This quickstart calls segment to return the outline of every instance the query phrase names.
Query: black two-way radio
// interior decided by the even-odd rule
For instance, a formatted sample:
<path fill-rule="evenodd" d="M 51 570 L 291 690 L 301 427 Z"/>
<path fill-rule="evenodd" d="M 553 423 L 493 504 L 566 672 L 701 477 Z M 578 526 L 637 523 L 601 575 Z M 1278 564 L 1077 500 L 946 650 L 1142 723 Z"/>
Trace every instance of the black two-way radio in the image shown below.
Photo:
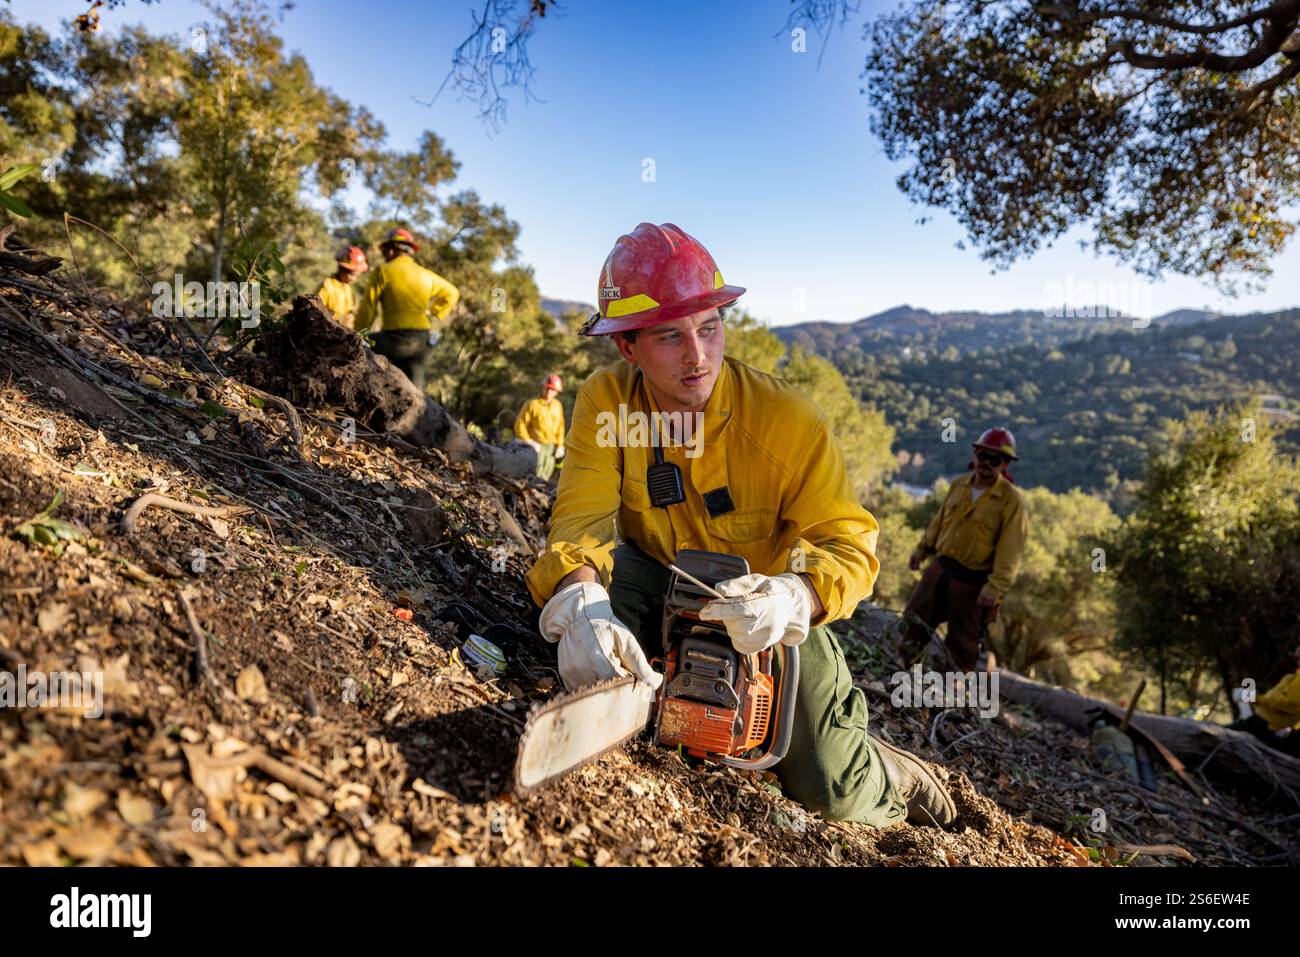
<path fill-rule="evenodd" d="M 646 481 L 652 506 L 664 508 L 684 502 L 685 498 L 683 478 L 679 466 L 665 461 L 662 449 L 651 435 L 655 462 L 647 467 Z"/>

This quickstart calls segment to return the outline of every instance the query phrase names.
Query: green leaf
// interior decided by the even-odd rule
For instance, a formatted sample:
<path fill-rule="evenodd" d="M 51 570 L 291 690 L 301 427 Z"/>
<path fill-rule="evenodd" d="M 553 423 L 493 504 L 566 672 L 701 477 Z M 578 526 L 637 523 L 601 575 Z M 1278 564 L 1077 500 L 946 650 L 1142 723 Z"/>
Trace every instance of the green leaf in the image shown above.
<path fill-rule="evenodd" d="M 0 190 L 7 190 L 22 179 L 39 171 L 41 166 L 35 164 L 23 164 L 10 167 L 0 174 Z"/>
<path fill-rule="evenodd" d="M 201 407 L 201 411 L 206 415 L 214 419 L 218 419 L 225 415 L 227 410 L 221 404 L 209 399 L 204 401 Z"/>
<path fill-rule="evenodd" d="M 64 501 L 63 491 L 59 489 L 50 504 L 42 511 L 41 516 L 47 516 L 53 513 Z"/>
<path fill-rule="evenodd" d="M 248 397 L 248 401 L 249 405 L 255 408 L 260 409 L 264 408 L 265 404 L 263 400 L 257 396 L 253 395 Z"/>
<path fill-rule="evenodd" d="M 0 190 L 0 204 L 6 207 L 19 216 L 26 218 L 31 218 L 34 214 L 21 200 L 6 191 Z"/>
<path fill-rule="evenodd" d="M 294 572 L 295 576 L 301 576 L 307 567 L 307 561 L 304 560 L 297 563 L 294 567 Z"/>
<path fill-rule="evenodd" d="M 75 526 L 65 521 L 47 516 L 43 514 L 23 524 L 16 529 L 18 535 L 31 544 L 48 547 L 57 555 L 62 555 L 66 542 L 71 541 L 80 543 L 85 541 L 83 532 Z"/>
<path fill-rule="evenodd" d="M 580 867 L 590 867 L 589 863 L 585 860 L 579 857 L 574 856 L 572 860 L 572 865 Z"/>

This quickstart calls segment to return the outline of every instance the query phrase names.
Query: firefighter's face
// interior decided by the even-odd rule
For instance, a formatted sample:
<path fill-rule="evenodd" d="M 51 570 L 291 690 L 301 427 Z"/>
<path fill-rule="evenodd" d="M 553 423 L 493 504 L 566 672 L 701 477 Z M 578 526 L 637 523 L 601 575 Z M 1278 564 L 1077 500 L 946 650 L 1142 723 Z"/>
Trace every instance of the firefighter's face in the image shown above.
<path fill-rule="evenodd" d="M 976 448 L 974 452 L 974 465 L 976 474 L 982 483 L 987 483 L 993 481 L 1005 462 L 1004 457 L 997 453 L 984 449 Z"/>
<path fill-rule="evenodd" d="M 640 367 L 660 404 L 671 403 L 680 411 L 702 411 L 716 383 L 723 359 L 725 338 L 723 322 L 716 308 L 640 330 L 635 341 L 630 342 L 620 335 L 615 340 L 624 359 Z"/>

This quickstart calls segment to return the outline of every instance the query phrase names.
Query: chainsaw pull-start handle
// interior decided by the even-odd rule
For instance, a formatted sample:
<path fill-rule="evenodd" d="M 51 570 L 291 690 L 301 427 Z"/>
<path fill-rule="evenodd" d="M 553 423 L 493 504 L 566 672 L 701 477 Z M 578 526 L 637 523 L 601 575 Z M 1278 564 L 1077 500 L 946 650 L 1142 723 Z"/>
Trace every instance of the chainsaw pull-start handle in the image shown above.
<path fill-rule="evenodd" d="M 791 738 L 799 676 L 799 654 L 797 646 L 782 646 L 782 662 L 779 698 L 772 747 L 760 757 L 751 759 L 727 756 L 721 759 L 723 764 L 741 769 L 758 771 L 767 769 L 778 763 L 787 753 Z"/>

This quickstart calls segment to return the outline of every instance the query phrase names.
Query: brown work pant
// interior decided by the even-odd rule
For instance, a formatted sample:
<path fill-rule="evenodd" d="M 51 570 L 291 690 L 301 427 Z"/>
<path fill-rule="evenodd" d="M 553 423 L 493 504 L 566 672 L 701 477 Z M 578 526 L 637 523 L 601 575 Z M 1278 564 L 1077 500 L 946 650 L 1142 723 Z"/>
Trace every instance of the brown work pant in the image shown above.
<path fill-rule="evenodd" d="M 914 589 L 903 614 L 906 625 L 902 646 L 906 653 L 917 654 L 929 640 L 929 632 L 914 619 L 918 619 L 931 629 L 946 621 L 948 626 L 945 644 L 960 670 L 973 671 L 976 667 L 983 616 L 977 600 L 983 586 L 959 582 L 949 574 L 937 557 L 929 565 Z"/>

